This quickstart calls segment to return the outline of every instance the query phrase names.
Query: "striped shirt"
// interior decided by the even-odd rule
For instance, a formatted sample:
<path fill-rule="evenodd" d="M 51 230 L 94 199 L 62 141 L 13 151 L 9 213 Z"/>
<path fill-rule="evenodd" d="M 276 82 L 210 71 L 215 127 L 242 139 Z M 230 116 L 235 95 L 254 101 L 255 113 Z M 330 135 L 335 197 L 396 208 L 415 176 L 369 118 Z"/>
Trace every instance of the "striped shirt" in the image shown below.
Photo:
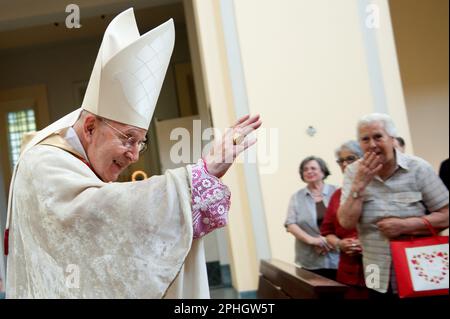
<path fill-rule="evenodd" d="M 363 251 L 363 261 L 366 277 L 371 274 L 374 266 L 378 266 L 380 277 L 380 286 L 373 289 L 383 293 L 388 290 L 390 280 L 395 278 L 391 270 L 391 256 L 389 239 L 378 230 L 376 223 L 384 218 L 391 217 L 407 218 L 424 216 L 427 210 L 433 213 L 449 204 L 449 193 L 444 184 L 434 171 L 431 165 L 422 159 L 414 156 L 404 154 L 396 150 L 397 169 L 391 177 L 385 181 L 376 176 L 366 188 L 362 195 L 364 199 L 362 214 L 357 227 Z M 342 205 L 351 193 L 352 182 L 356 174 L 360 160 L 348 166 L 345 173 L 341 202 Z M 391 282 L 395 288 L 395 281 Z"/>

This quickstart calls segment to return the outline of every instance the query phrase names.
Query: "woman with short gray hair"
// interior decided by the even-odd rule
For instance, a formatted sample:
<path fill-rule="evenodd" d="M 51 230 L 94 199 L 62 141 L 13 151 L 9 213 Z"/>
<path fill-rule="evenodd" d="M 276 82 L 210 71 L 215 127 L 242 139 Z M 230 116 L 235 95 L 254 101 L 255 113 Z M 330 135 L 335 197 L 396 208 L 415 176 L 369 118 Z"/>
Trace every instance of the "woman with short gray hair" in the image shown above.
<path fill-rule="evenodd" d="M 380 113 L 372 113 L 362 117 L 358 122 L 357 125 L 357 135 L 359 139 L 360 137 L 360 128 L 374 123 L 381 123 L 383 127 L 386 132 L 390 137 L 394 138 L 398 136 L 397 130 L 395 124 L 390 116 L 386 114 Z"/>
<path fill-rule="evenodd" d="M 358 124 L 358 139 L 361 147 L 364 152 L 364 157 L 346 168 L 342 190 L 341 203 L 338 212 L 339 223 L 345 228 L 352 229 L 358 226 L 358 233 L 363 251 L 363 261 L 364 267 L 377 267 L 377 285 L 371 286 L 373 298 L 388 298 L 396 297 L 398 292 L 396 273 L 392 271 L 392 259 L 390 241 L 403 237 L 409 238 L 413 236 L 430 235 L 429 224 L 438 231 L 449 227 L 449 193 L 431 165 L 423 159 L 403 153 L 395 149 L 394 140 L 397 132 L 391 118 L 385 114 L 371 114 L 361 119 Z"/>
<path fill-rule="evenodd" d="M 368 291 L 365 287 L 365 283 L 362 259 L 362 250 L 356 229 L 346 230 L 339 223 L 337 216 L 337 212 L 339 208 L 341 195 L 341 189 L 337 189 L 331 197 L 324 220 L 321 226 L 321 235 L 326 237 L 327 241 L 337 250 L 341 253 L 338 267 L 336 280 L 350 287 L 345 297 L 349 299 L 362 298 L 368 298 Z M 341 145 L 335 152 L 336 160 L 343 173 L 347 166 L 363 157 L 363 153 L 359 145 L 356 141 L 351 140 Z"/>

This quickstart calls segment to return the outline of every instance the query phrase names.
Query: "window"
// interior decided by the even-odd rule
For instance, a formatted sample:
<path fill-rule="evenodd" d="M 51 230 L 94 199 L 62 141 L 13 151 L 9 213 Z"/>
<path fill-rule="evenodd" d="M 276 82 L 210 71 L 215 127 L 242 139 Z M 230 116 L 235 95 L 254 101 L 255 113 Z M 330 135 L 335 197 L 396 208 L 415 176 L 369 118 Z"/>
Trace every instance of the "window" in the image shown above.
<path fill-rule="evenodd" d="M 35 131 L 45 127 L 50 123 L 47 96 L 47 87 L 44 85 L 29 86 L 7 89 L 0 89 L 0 166 L 6 198 L 8 198 L 8 193 L 12 175 L 13 168 L 17 163 L 20 153 L 20 147 L 22 142 L 23 134 L 30 131 Z M 0 218 L 2 213 L 0 208 Z"/>
<path fill-rule="evenodd" d="M 18 160 L 20 154 L 20 150 L 23 134 L 29 132 L 36 131 L 36 125 L 35 114 L 33 109 L 29 109 L 13 112 L 8 112 L 7 116 L 8 124 L 8 134 L 9 150 L 11 169 L 13 169 Z"/>

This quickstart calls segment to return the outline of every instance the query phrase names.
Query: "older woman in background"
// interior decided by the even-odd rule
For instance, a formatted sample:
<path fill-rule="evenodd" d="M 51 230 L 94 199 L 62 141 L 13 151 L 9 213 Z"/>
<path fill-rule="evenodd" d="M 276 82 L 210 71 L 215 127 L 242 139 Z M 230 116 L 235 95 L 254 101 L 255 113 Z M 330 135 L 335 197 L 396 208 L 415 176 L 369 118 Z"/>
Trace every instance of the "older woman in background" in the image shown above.
<path fill-rule="evenodd" d="M 295 245 L 296 253 L 296 262 L 299 266 L 323 276 L 335 280 L 336 278 L 336 270 L 339 258 L 339 255 L 321 234 L 319 229 L 324 217 L 331 195 L 335 192 L 336 186 L 325 184 L 324 181 L 330 174 L 329 170 L 325 162 L 320 158 L 313 156 L 305 158 L 301 163 L 299 169 L 300 177 L 308 186 L 299 190 L 291 197 L 285 226 L 288 232 L 292 234 L 296 239 Z"/>
<path fill-rule="evenodd" d="M 351 287 L 348 291 L 346 298 L 368 298 L 368 291 L 365 287 L 364 271 L 362 261 L 362 251 L 356 229 L 346 230 L 340 225 L 337 216 L 337 212 L 339 208 L 341 195 L 341 188 L 335 191 L 330 200 L 324 220 L 321 226 L 321 233 L 334 248 L 340 252 L 340 259 L 337 272 L 337 281 L 348 285 Z M 340 146 L 335 153 L 338 163 L 343 173 L 346 167 L 363 156 L 363 153 L 359 145 L 356 141 L 348 141 Z"/>

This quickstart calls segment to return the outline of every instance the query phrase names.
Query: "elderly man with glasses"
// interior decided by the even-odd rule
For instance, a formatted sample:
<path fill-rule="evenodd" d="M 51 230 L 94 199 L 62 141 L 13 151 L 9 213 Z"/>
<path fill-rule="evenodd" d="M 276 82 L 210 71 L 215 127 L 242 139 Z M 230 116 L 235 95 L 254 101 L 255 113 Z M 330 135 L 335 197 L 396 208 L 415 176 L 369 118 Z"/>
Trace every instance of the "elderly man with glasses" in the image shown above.
<path fill-rule="evenodd" d="M 117 16 L 106 30 L 81 108 L 69 114 L 25 140 L 18 163 L 14 170 L 9 193 L 7 228 L 5 235 L 5 252 L 8 256 L 6 291 L 6 298 L 209 298 L 209 291 L 202 237 L 213 230 L 226 225 L 230 201 L 230 192 L 220 179 L 229 169 L 237 156 L 255 143 L 256 139 L 246 137 L 262 125 L 259 116 L 241 118 L 222 138 L 214 142 L 209 153 L 196 164 L 168 171 L 163 175 L 140 181 L 123 183 L 115 182 L 123 170 L 139 159 L 139 154 L 145 150 L 147 141 L 146 135 L 169 63 L 174 44 L 174 25 L 172 19 L 142 36 L 138 32 L 132 8 Z"/>

